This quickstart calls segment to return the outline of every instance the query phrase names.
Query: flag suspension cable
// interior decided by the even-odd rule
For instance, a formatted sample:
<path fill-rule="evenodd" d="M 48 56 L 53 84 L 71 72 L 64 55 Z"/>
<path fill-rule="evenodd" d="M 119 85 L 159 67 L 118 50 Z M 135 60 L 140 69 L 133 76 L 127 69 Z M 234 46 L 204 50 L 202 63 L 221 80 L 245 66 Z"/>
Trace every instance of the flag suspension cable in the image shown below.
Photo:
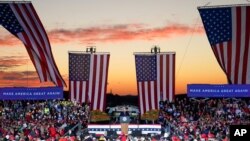
<path fill-rule="evenodd" d="M 0 1 L 0 3 L 31 3 L 31 1 Z"/>
<path fill-rule="evenodd" d="M 68 53 L 77 53 L 82 54 L 80 53 L 85 54 L 87 53 L 88 55 L 89 53 L 92 54 L 111 54 L 108 52 L 96 52 L 96 46 L 87 46 L 86 51 L 68 51 Z"/>
<path fill-rule="evenodd" d="M 156 45 L 153 46 L 155 47 L 152 47 L 150 52 L 135 52 L 132 54 L 136 55 L 137 54 L 146 55 L 159 54 L 175 54 L 176 52 L 171 51 L 173 52 L 161 52 L 160 47 Z"/>
<path fill-rule="evenodd" d="M 205 5 L 206 6 L 200 6 L 196 8 L 200 9 L 211 8 L 217 8 L 230 7 L 235 7 L 248 6 L 250 5 L 249 3 L 245 3 L 243 4 L 237 4 L 223 5 L 213 5 L 209 6 Z M 249 0 L 248 2 L 250 2 Z"/>
<path fill-rule="evenodd" d="M 182 56 L 180 64 L 177 70 L 176 77 L 177 78 L 178 78 L 180 70 L 181 70 L 182 66 L 183 63 L 187 53 L 188 49 L 193 38 L 194 32 L 195 34 L 196 29 L 198 26 L 199 20 L 199 16 L 197 16 L 195 24 L 190 37 L 184 52 L 184 55 Z M 207 3 L 203 6 L 200 7 L 210 7 L 208 5 L 212 4 L 210 3 L 212 2 L 209 2 Z M 199 10 L 199 7 L 198 8 Z"/>

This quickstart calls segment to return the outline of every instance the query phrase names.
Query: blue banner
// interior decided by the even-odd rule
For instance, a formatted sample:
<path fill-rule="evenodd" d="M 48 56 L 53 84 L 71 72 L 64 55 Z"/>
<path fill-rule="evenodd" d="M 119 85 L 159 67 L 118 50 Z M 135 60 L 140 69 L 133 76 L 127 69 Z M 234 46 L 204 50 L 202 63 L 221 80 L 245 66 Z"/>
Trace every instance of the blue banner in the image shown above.
<path fill-rule="evenodd" d="M 61 87 L 42 87 L 36 88 L 38 87 L 33 88 L 19 87 L 13 87 L 10 88 L 8 87 L 4 88 L 0 88 L 0 99 L 3 100 L 38 100 L 55 99 L 62 99 L 63 97 L 63 88 Z"/>
<path fill-rule="evenodd" d="M 222 97 L 229 98 L 246 97 L 250 97 L 250 85 L 217 85 L 199 84 L 190 84 L 188 85 L 187 86 L 187 93 L 188 97 L 202 97 L 211 98 Z"/>

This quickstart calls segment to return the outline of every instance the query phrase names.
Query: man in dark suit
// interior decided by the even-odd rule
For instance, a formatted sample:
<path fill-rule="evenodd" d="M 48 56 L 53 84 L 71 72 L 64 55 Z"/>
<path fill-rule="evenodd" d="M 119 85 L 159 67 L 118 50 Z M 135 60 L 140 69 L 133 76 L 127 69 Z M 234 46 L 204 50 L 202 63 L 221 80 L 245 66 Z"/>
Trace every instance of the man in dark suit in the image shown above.
<path fill-rule="evenodd" d="M 126 123 L 130 122 L 130 116 L 128 111 L 127 108 L 124 108 L 122 112 L 121 111 L 119 118 L 120 116 L 120 122 L 122 123 Z"/>
<path fill-rule="evenodd" d="M 120 116 L 129 116 L 129 112 L 128 112 L 126 107 L 125 109 L 124 107 L 123 112 L 121 112 Z"/>

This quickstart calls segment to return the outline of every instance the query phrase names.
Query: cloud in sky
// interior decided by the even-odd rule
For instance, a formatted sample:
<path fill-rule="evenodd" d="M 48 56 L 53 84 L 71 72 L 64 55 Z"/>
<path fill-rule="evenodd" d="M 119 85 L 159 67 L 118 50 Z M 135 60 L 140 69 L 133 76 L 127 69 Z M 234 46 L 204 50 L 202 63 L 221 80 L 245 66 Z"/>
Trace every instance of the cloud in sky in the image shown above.
<path fill-rule="evenodd" d="M 20 45 L 21 41 L 16 38 L 15 36 L 11 35 L 7 35 L 5 36 L 1 36 L 0 39 L 0 45 L 3 46 L 13 46 L 19 43 Z"/>
<path fill-rule="evenodd" d="M 0 59 L 0 70 L 5 70 L 10 69 L 12 68 L 21 66 L 27 64 L 27 62 L 29 59 L 23 56 L 1 56 Z"/>
<path fill-rule="evenodd" d="M 20 87 L 29 86 L 39 86 L 39 79 L 36 72 L 34 71 L 0 71 L 0 79 L 1 81 L 0 86 L 2 87 L 6 87 L 17 86 L 15 87 L 22 86 Z"/>
<path fill-rule="evenodd" d="M 86 28 L 70 29 L 55 29 L 48 32 L 49 39 L 53 43 L 66 43 L 73 42 L 88 43 L 107 42 L 122 41 L 143 40 L 164 39 L 191 34 L 193 33 L 198 34 L 204 34 L 204 30 L 202 26 L 190 26 L 177 23 L 172 23 L 161 27 L 157 27 L 151 28 L 146 25 L 142 24 L 128 24 L 109 26 L 99 26 Z M 0 46 L 12 46 L 19 42 L 14 36 L 7 35 L 0 37 Z"/>
<path fill-rule="evenodd" d="M 31 87 L 48 86 L 56 86 L 51 82 L 40 82 L 36 71 L 0 71 L 0 81 L 1 79 L 0 87 L 9 87 L 14 86 L 19 87 L 17 86 L 24 87 Z M 66 75 L 63 75 L 64 79 L 64 80 L 68 80 Z"/>
<path fill-rule="evenodd" d="M 74 40 L 80 41 L 82 43 L 86 43 L 107 42 L 121 41 L 142 40 L 146 40 L 170 38 L 176 36 L 181 36 L 194 33 L 200 34 L 204 34 L 204 29 L 201 27 L 191 27 L 186 25 L 178 24 L 172 24 L 161 27 L 153 28 L 148 28 L 147 26 L 138 24 L 129 24 L 127 25 L 106 26 L 100 27 L 82 28 L 73 30 L 59 29 L 53 30 L 49 32 L 50 39 L 52 39 L 52 42 L 56 42 L 60 43 L 67 42 Z"/>
<path fill-rule="evenodd" d="M 38 76 L 37 75 L 36 71 L 7 71 L 9 72 L 5 71 L 0 71 L 0 80 L 10 81 L 12 80 L 19 81 L 23 81 L 28 79 L 29 80 L 39 80 Z"/>

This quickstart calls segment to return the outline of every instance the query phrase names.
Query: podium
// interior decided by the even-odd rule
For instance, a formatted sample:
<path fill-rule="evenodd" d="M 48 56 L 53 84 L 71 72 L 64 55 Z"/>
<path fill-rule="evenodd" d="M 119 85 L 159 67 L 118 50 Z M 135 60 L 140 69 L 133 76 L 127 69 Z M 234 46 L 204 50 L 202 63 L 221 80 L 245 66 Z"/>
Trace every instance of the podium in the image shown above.
<path fill-rule="evenodd" d="M 121 132 L 123 132 L 121 133 L 128 134 L 128 126 L 130 121 L 130 117 L 128 116 L 120 116 Z"/>

